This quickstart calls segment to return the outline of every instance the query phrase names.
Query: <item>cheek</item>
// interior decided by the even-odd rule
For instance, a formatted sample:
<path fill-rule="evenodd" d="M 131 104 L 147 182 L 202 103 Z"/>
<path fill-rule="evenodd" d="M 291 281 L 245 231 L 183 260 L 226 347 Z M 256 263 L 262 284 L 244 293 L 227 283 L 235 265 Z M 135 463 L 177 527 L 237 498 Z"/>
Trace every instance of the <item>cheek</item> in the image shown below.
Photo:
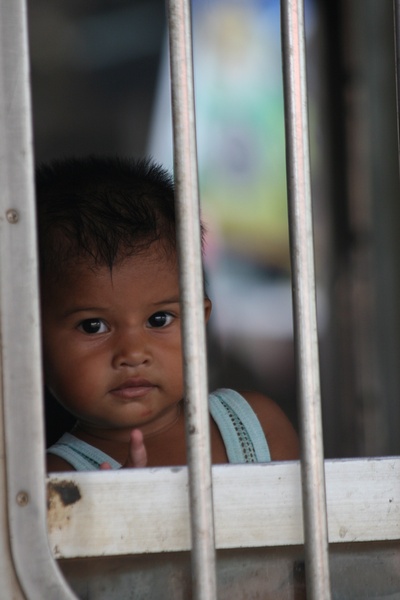
<path fill-rule="evenodd" d="M 45 370 L 45 383 L 52 394 L 66 410 L 78 418 L 88 410 L 92 405 L 96 403 L 96 391 L 97 393 L 96 383 L 81 363 L 73 369 L 57 362 L 51 361 Z"/>
<path fill-rule="evenodd" d="M 56 348 L 48 347 L 44 343 L 43 354 L 44 378 L 46 384 L 58 400 L 59 399 L 62 403 L 64 398 L 73 398 L 81 394 L 86 395 L 90 386 L 90 374 L 83 360 L 78 360 L 78 357 L 68 352 L 66 348 L 61 346 Z"/>
<path fill-rule="evenodd" d="M 44 343 L 43 348 L 43 369 L 45 382 L 48 387 L 53 388 L 60 375 L 59 361 L 57 355 L 49 350 Z"/>
<path fill-rule="evenodd" d="M 180 335 L 170 339 L 158 339 L 153 345 L 152 352 L 155 363 L 162 371 L 164 376 L 173 379 L 182 375 L 183 369 L 183 363 L 182 350 L 180 340 Z"/>
<path fill-rule="evenodd" d="M 77 342 L 75 338 L 68 333 L 55 333 L 51 328 L 48 331 L 44 330 L 42 346 L 43 354 L 44 373 L 46 378 L 65 380 L 67 384 L 70 377 L 74 377 L 75 374 L 81 372 L 85 361 L 85 355 L 84 348 Z"/>
<path fill-rule="evenodd" d="M 68 362 L 69 353 L 63 344 L 53 344 L 44 338 L 43 345 L 43 356 L 44 374 L 46 379 L 61 378 L 64 372 L 69 371 Z"/>
<path fill-rule="evenodd" d="M 183 360 L 182 351 L 180 345 L 177 345 L 174 349 L 170 351 L 168 358 L 168 363 L 167 368 L 169 372 L 171 377 L 174 381 L 174 383 L 180 385 L 183 380 Z"/>
<path fill-rule="evenodd" d="M 61 401 L 64 396 L 69 397 L 73 391 L 74 386 L 77 376 L 76 371 L 75 373 L 54 356 L 50 359 L 44 356 L 44 379 L 47 386 L 56 398 Z"/>

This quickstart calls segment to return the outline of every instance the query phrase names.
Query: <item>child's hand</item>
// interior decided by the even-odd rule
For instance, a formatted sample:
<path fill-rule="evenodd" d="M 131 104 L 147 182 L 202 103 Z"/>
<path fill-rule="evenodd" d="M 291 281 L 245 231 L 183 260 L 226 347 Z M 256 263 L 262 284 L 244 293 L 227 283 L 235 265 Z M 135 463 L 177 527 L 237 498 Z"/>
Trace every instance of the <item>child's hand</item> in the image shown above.
<path fill-rule="evenodd" d="M 147 453 L 146 448 L 144 442 L 144 437 L 142 431 L 138 429 L 132 429 L 130 436 L 130 444 L 128 457 L 126 462 L 122 468 L 139 468 L 147 466 Z"/>
<path fill-rule="evenodd" d="M 147 453 L 142 432 L 138 429 L 132 429 L 130 436 L 130 442 L 128 458 L 121 468 L 139 468 L 147 466 Z M 101 464 L 100 469 L 103 470 L 107 470 L 111 469 L 110 464 L 106 462 Z"/>

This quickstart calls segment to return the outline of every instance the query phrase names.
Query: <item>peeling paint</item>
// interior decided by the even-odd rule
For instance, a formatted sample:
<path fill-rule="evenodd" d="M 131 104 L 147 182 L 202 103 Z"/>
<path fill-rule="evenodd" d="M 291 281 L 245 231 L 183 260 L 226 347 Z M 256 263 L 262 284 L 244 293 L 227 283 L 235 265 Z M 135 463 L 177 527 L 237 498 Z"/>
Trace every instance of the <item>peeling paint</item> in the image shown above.
<path fill-rule="evenodd" d="M 51 498 L 52 492 L 57 493 L 63 505 L 66 506 L 73 504 L 77 502 L 81 499 L 81 494 L 79 488 L 75 483 L 71 481 L 66 480 L 56 481 L 49 482 L 48 487 L 49 498 L 50 496 Z"/>
<path fill-rule="evenodd" d="M 74 506 L 81 500 L 82 496 L 79 488 L 75 482 L 67 480 L 53 480 L 48 483 L 47 489 L 48 495 L 48 527 L 50 532 L 56 530 L 61 531 L 71 526 L 72 517 Z"/>

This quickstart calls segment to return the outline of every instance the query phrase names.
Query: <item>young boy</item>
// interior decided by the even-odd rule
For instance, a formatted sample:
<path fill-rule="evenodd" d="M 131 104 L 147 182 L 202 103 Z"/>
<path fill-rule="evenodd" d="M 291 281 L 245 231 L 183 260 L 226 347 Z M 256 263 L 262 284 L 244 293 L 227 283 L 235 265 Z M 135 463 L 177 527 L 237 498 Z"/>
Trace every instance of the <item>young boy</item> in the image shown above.
<path fill-rule="evenodd" d="M 182 465 L 186 463 L 186 447 L 184 431 L 184 399 L 180 320 L 181 316 L 175 231 L 174 193 L 171 177 L 158 166 L 150 162 L 92 157 L 61 161 L 39 168 L 37 174 L 37 196 L 40 262 L 44 375 L 46 384 L 53 395 L 76 419 L 75 427 L 47 451 L 48 471 L 85 470 L 130 467 Z M 258 462 L 298 458 L 298 439 L 291 424 L 276 404 L 260 394 L 247 392 L 240 395 L 232 390 L 218 390 L 209 396 L 212 463 L 243 462 Z M 211 301 L 205 296 L 204 307 L 206 322 L 211 312 Z"/>

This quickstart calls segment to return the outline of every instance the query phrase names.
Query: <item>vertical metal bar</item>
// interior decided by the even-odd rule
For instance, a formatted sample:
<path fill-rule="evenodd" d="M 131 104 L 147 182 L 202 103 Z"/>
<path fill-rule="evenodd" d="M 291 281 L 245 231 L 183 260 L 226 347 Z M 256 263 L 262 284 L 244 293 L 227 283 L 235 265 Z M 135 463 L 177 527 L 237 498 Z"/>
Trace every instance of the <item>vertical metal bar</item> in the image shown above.
<path fill-rule="evenodd" d="M 31 119 L 29 83 L 29 63 L 26 16 L 26 6 L 24 0 L 0 3 L 0 243 L 0 287 L 2 366 L 2 397 L 4 405 L 4 427 L 5 431 L 8 513 L 11 551 L 17 576 L 27 598 L 31 600 L 68 600 L 75 598 L 62 577 L 49 550 L 47 534 L 44 453 L 44 437 L 42 413 L 42 388 L 40 357 L 40 340 L 33 174 Z"/>
<path fill-rule="evenodd" d="M 306 560 L 307 597 L 311 600 L 327 600 L 331 597 L 330 588 L 326 502 L 320 393 L 313 241 L 308 120 L 307 107 L 304 8 L 303 0 L 281 0 L 282 45 L 285 101 L 286 147 L 287 174 L 293 286 L 294 318 L 301 428 L 303 505 Z"/>
<path fill-rule="evenodd" d="M 216 574 L 209 425 L 207 372 L 205 342 L 204 301 L 202 273 L 201 244 L 194 97 L 190 4 L 189 0 L 169 0 L 168 7 L 174 147 L 174 169 L 176 192 L 178 242 L 179 249 L 183 324 L 182 330 L 185 372 L 185 396 L 191 514 L 193 593 L 196 600 L 213 600 L 216 596 Z"/>

